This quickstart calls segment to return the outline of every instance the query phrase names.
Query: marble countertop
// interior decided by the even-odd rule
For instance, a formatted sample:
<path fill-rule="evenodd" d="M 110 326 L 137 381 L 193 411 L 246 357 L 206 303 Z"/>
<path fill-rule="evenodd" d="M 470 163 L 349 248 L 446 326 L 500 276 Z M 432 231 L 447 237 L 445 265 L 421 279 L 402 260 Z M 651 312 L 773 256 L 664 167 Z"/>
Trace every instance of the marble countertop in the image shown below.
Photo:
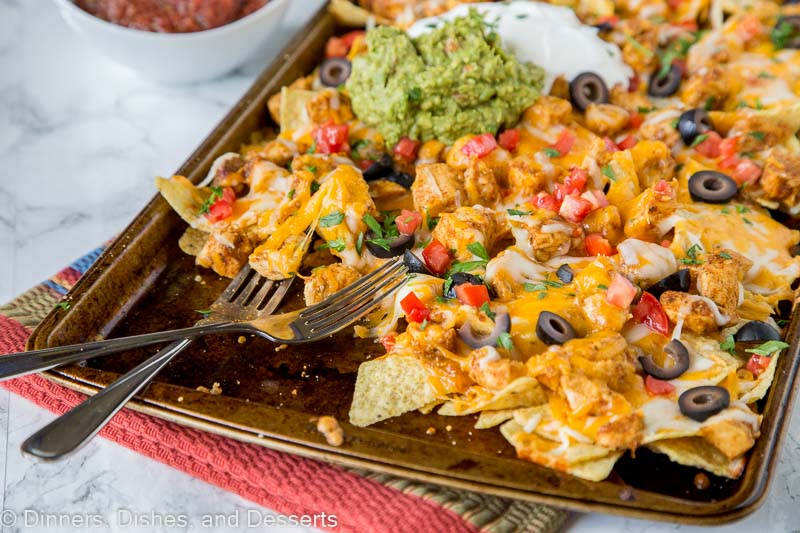
<path fill-rule="evenodd" d="M 0 301 L 8 300 L 119 232 L 154 194 L 152 176 L 173 172 L 246 89 L 268 58 L 215 82 L 191 86 L 157 86 L 104 59 L 66 26 L 48 0 L 0 0 L 0 169 Z M 114 530 L 154 531 L 158 528 L 130 525 L 129 515 L 185 515 L 194 530 L 203 530 L 199 519 L 205 512 L 230 515 L 255 512 L 267 515 L 273 512 L 99 438 L 68 459 L 57 463 L 42 463 L 20 455 L 19 446 L 24 439 L 54 416 L 0 388 L 0 493 L 3 531 L 53 531 L 42 523 L 46 514 L 101 514 Z M 795 412 L 766 505 L 746 519 L 716 531 L 797 531 L 800 526 L 800 415 Z M 568 528 L 575 531 L 691 531 L 695 528 L 591 514 L 575 514 Z M 275 38 L 274 54 L 316 7 L 321 0 L 294 1 L 284 30 Z M 245 523 L 231 530 L 247 530 Z M 167 530 L 188 530 L 188 525 Z M 4 521 L 11 515 L 17 524 Z"/>

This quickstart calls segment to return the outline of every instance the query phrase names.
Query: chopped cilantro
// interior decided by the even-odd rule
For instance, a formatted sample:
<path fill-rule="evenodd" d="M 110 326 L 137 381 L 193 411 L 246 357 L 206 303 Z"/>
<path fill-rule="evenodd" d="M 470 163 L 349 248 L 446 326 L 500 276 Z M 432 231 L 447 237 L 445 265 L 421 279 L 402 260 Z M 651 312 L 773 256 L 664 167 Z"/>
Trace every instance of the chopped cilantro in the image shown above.
<path fill-rule="evenodd" d="M 723 208 L 722 207 L 721 212 L 722 214 L 726 214 L 726 215 L 730 213 L 730 211 L 728 207 L 727 206 Z"/>
<path fill-rule="evenodd" d="M 317 168 L 315 165 L 310 165 L 306 166 L 306 168 L 309 172 L 314 173 L 316 172 Z"/>
<path fill-rule="evenodd" d="M 360 231 L 356 241 L 356 249 L 358 254 L 360 255 L 362 254 L 364 238 L 364 233 Z"/>
<path fill-rule="evenodd" d="M 783 327 L 789 324 L 789 320 L 787 319 L 780 319 L 776 320 L 776 322 L 779 327 Z"/>
<path fill-rule="evenodd" d="M 507 349 L 509 350 L 513 348 L 513 342 L 510 333 L 506 332 L 502 332 L 499 336 L 497 340 L 497 346 L 503 348 Z"/>
<path fill-rule="evenodd" d="M 307 150 L 306 153 L 307 154 L 314 154 L 316 150 L 317 145 L 316 140 L 314 140 Z"/>
<path fill-rule="evenodd" d="M 545 279 L 541 282 L 548 286 L 558 288 L 563 287 L 563 283 L 559 281 L 557 281 Z"/>
<path fill-rule="evenodd" d="M 206 309 L 202 310 L 195 310 L 196 312 L 200 314 L 205 318 L 206 318 L 213 312 L 209 309 Z"/>
<path fill-rule="evenodd" d="M 290 189 L 287 194 L 288 199 L 293 199 L 295 195 L 295 189 Z"/>
<path fill-rule="evenodd" d="M 205 214 L 209 213 L 210 207 L 215 203 L 217 199 L 221 199 L 223 196 L 223 188 L 219 187 L 211 186 L 211 193 L 209 197 L 205 199 L 199 211 L 199 214 Z"/>
<path fill-rule="evenodd" d="M 749 225 L 753 225 L 752 221 L 751 221 L 747 218 L 746 217 L 742 217 L 743 222 L 744 222 Z"/>
<path fill-rule="evenodd" d="M 708 139 L 709 135 L 707 134 L 701 134 L 696 137 L 690 145 L 691 148 L 695 147 L 707 139 Z"/>
<path fill-rule="evenodd" d="M 638 52 L 648 58 L 654 56 L 654 52 L 649 49 L 642 44 L 634 38 L 632 36 L 626 35 L 625 38 Z"/>
<path fill-rule="evenodd" d="M 541 300 L 542 299 L 544 299 L 547 295 L 547 293 L 543 291 L 537 294 L 537 298 Z"/>
<path fill-rule="evenodd" d="M 531 211 L 525 211 L 517 209 L 507 209 L 508 214 L 512 216 L 524 216 L 529 215 L 533 212 Z"/>
<path fill-rule="evenodd" d="M 367 213 L 363 215 L 362 220 L 378 237 L 383 237 L 383 230 L 381 226 L 373 216 Z"/>
<path fill-rule="evenodd" d="M 769 356 L 775 352 L 782 350 L 790 346 L 788 343 L 781 341 L 774 340 L 770 340 L 756 347 L 744 350 L 748 353 L 751 353 L 763 356 Z"/>
<path fill-rule="evenodd" d="M 69 310 L 71 306 L 72 305 L 68 302 L 66 301 L 62 301 L 55 305 L 55 308 L 65 310 Z"/>
<path fill-rule="evenodd" d="M 775 76 L 766 71 L 762 71 L 758 73 L 758 78 L 763 79 L 770 79 L 775 77 Z"/>
<path fill-rule="evenodd" d="M 714 96 L 709 96 L 706 100 L 704 106 L 705 110 L 710 110 L 712 109 L 716 99 Z"/>
<path fill-rule="evenodd" d="M 604 284 L 598 284 L 597 287 L 598 288 L 602 290 L 607 290 L 608 288 L 608 286 Z"/>
<path fill-rule="evenodd" d="M 786 47 L 790 40 L 795 36 L 797 29 L 793 24 L 785 20 L 781 20 L 770 32 L 770 38 L 776 50 L 780 50 Z"/>
<path fill-rule="evenodd" d="M 407 95 L 409 102 L 416 103 L 420 102 L 422 98 L 422 90 L 418 87 L 414 87 L 408 91 Z"/>
<path fill-rule="evenodd" d="M 344 218 L 344 214 L 340 211 L 336 211 L 331 213 L 320 218 L 319 225 L 322 228 L 327 228 L 338 225 L 342 222 Z"/>
<path fill-rule="evenodd" d="M 318 247 L 318 250 L 330 249 L 335 251 L 340 252 L 344 251 L 346 247 L 346 243 L 342 238 L 333 240 L 327 242 Z"/>
<path fill-rule="evenodd" d="M 725 341 L 719 344 L 720 349 L 726 351 L 731 354 L 735 354 L 735 343 L 733 335 L 729 334 L 725 339 Z"/>
<path fill-rule="evenodd" d="M 749 212 L 750 210 L 748 207 L 740 204 L 736 204 L 735 207 L 737 213 L 741 214 Z"/>
<path fill-rule="evenodd" d="M 676 118 L 670 121 L 671 128 L 677 128 L 679 122 L 679 118 Z"/>
<path fill-rule="evenodd" d="M 367 239 L 367 242 L 378 246 L 383 249 L 387 251 L 391 251 L 391 244 L 392 240 L 386 238 L 381 237 L 377 238 Z"/>
<path fill-rule="evenodd" d="M 759 131 L 753 131 L 748 133 L 748 136 L 752 137 L 758 140 L 759 141 L 764 141 L 765 139 L 765 135 L 763 132 Z"/>
<path fill-rule="evenodd" d="M 316 193 L 319 189 L 320 188 L 320 184 L 316 181 L 312 181 L 310 186 L 312 195 L 313 194 Z"/>
<path fill-rule="evenodd" d="M 452 264 L 448 272 L 448 276 L 458 272 L 469 272 L 478 268 L 486 267 L 487 261 L 485 260 L 478 260 L 476 261 L 456 262 Z"/>
<path fill-rule="evenodd" d="M 616 181 L 617 178 L 615 173 L 613 169 L 610 164 L 606 164 L 601 170 L 602 174 L 612 181 Z"/>
<path fill-rule="evenodd" d="M 552 158 L 556 158 L 561 157 L 562 154 L 557 150 L 554 148 L 548 147 L 543 150 L 546 156 Z"/>
<path fill-rule="evenodd" d="M 490 307 L 488 302 L 484 302 L 480 307 L 480 310 L 489 318 L 493 320 L 495 319 L 496 315 L 496 313 L 492 311 Z"/>
<path fill-rule="evenodd" d="M 702 247 L 698 244 L 693 244 L 690 248 L 686 250 L 686 257 L 681 259 L 681 263 L 688 265 L 698 265 L 704 262 L 696 257 L 698 253 L 702 252 Z"/>
<path fill-rule="evenodd" d="M 537 283 L 533 283 L 526 282 L 524 285 L 524 290 L 528 292 L 544 291 L 548 290 L 548 286 L 544 283 L 541 282 Z"/>
<path fill-rule="evenodd" d="M 725 259 L 731 260 L 732 258 L 733 257 L 729 254 L 725 252 L 721 252 L 717 255 Z"/>
<path fill-rule="evenodd" d="M 639 106 L 637 109 L 638 113 L 642 114 L 646 114 L 651 112 L 655 110 L 657 108 L 653 107 L 645 107 Z"/>
<path fill-rule="evenodd" d="M 436 302 L 444 304 L 449 303 L 450 300 L 449 299 L 442 296 L 436 296 L 435 299 Z M 451 282 L 453 281 L 451 280 L 450 280 Z"/>
<path fill-rule="evenodd" d="M 474 242 L 467 245 L 467 250 L 482 259 L 488 262 L 489 256 L 486 250 L 483 245 L 479 242 Z"/>
<path fill-rule="evenodd" d="M 425 318 L 421 324 L 420 323 L 419 329 L 422 331 L 426 329 L 428 325 L 428 320 L 426 319 Z"/>

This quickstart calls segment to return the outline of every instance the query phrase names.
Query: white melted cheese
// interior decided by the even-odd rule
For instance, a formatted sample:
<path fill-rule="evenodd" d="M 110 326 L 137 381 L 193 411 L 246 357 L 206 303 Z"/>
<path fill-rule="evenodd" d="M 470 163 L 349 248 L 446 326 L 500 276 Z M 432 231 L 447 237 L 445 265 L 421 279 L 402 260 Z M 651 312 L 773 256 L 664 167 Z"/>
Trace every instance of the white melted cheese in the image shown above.
<path fill-rule="evenodd" d="M 544 93 L 548 92 L 554 80 L 559 76 L 563 76 L 569 81 L 582 72 L 592 71 L 601 76 L 609 87 L 619 84 L 626 85 L 633 72 L 623 61 L 620 48 L 599 38 L 597 28 L 582 24 L 572 9 L 538 2 L 516 1 L 507 3 L 469 3 L 460 5 L 441 16 L 418 20 L 407 32 L 414 38 L 440 25 L 444 21 L 467 15 L 470 9 L 476 8 L 500 36 L 502 46 L 523 62 L 531 62 L 545 69 Z"/>
<path fill-rule="evenodd" d="M 208 186 L 212 182 L 218 171 L 228 160 L 241 157 L 240 154 L 233 152 L 227 152 L 216 158 L 211 167 L 207 175 L 196 187 L 201 187 Z"/>
<path fill-rule="evenodd" d="M 713 425 L 726 420 L 743 422 L 749 425 L 757 432 L 759 425 L 760 417 L 749 409 L 743 402 L 735 401 L 726 409 L 702 422 L 698 422 L 683 415 L 676 400 L 665 398 L 654 398 L 647 402 L 642 408 L 644 427 L 643 444 L 664 438 L 697 435 L 701 428 Z"/>
<path fill-rule="evenodd" d="M 504 272 L 516 282 L 521 284 L 527 282 L 539 281 L 543 279 L 546 272 L 553 272 L 555 268 L 534 262 L 514 248 L 509 248 L 488 262 L 486 269 L 486 280 L 491 283 L 496 278 L 500 272 Z"/>
<path fill-rule="evenodd" d="M 677 270 L 677 263 L 672 251 L 658 244 L 648 242 L 633 238 L 629 238 L 621 242 L 617 248 L 623 263 L 638 281 L 656 282 Z"/>

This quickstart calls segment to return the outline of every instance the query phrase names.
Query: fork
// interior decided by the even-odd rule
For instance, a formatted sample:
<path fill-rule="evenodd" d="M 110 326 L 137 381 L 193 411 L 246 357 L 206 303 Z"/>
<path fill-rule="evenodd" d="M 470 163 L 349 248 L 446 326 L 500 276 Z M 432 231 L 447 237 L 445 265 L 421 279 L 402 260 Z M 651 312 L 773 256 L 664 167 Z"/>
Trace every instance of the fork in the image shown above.
<path fill-rule="evenodd" d="M 326 337 L 353 323 L 368 313 L 387 296 L 400 288 L 405 282 L 406 266 L 399 260 L 387 264 L 316 305 L 297 311 L 276 315 L 270 314 L 279 304 L 294 278 L 282 281 L 267 302 L 266 297 L 272 293 L 273 282 L 266 282 L 260 287 L 253 280 L 261 280 L 260 276 L 251 272 L 240 273 L 212 307 L 212 312 L 224 313 L 228 317 L 235 312 L 247 316 L 247 321 L 240 323 L 252 325 L 253 332 L 276 342 L 309 342 Z M 179 340 L 142 363 L 118 380 L 35 433 L 22 444 L 22 451 L 43 459 L 58 459 L 78 449 L 87 442 L 139 391 L 174 357 L 193 342 L 194 336 Z M 288 333 L 295 336 L 291 339 L 287 338 Z"/>
<path fill-rule="evenodd" d="M 317 304 L 297 311 L 268 316 L 256 315 L 250 310 L 250 314 L 241 317 L 237 311 L 240 303 L 264 302 L 271 289 L 262 277 L 247 267 L 234 279 L 223 294 L 226 302 L 219 306 L 220 317 L 212 315 L 192 327 L 85 343 L 10 354 L 0 357 L 0 380 L 46 370 L 63 365 L 149 345 L 219 333 L 252 333 L 281 344 L 295 344 L 316 341 L 336 333 L 366 315 L 386 297 L 398 290 L 405 282 L 406 268 L 402 260 L 392 260 Z"/>

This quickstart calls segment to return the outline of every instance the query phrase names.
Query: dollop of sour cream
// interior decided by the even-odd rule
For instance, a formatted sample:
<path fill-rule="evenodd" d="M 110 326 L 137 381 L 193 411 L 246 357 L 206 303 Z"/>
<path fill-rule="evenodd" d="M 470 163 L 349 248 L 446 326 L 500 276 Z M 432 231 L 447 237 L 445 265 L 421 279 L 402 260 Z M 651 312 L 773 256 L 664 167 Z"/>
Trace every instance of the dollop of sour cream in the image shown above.
<path fill-rule="evenodd" d="M 543 92 L 548 92 L 557 76 L 564 76 L 568 82 L 582 72 L 591 71 L 599 75 L 609 88 L 619 83 L 626 86 L 633 73 L 632 69 L 623 62 L 620 48 L 598 37 L 596 28 L 582 24 L 570 8 L 523 0 L 506 3 L 476 3 L 462 4 L 442 15 L 419 20 L 407 31 L 411 37 L 417 37 L 441 25 L 444 21 L 467 15 L 470 9 L 476 9 L 499 35 L 504 48 L 515 55 L 521 62 L 531 62 L 545 69 L 546 74 Z"/>

